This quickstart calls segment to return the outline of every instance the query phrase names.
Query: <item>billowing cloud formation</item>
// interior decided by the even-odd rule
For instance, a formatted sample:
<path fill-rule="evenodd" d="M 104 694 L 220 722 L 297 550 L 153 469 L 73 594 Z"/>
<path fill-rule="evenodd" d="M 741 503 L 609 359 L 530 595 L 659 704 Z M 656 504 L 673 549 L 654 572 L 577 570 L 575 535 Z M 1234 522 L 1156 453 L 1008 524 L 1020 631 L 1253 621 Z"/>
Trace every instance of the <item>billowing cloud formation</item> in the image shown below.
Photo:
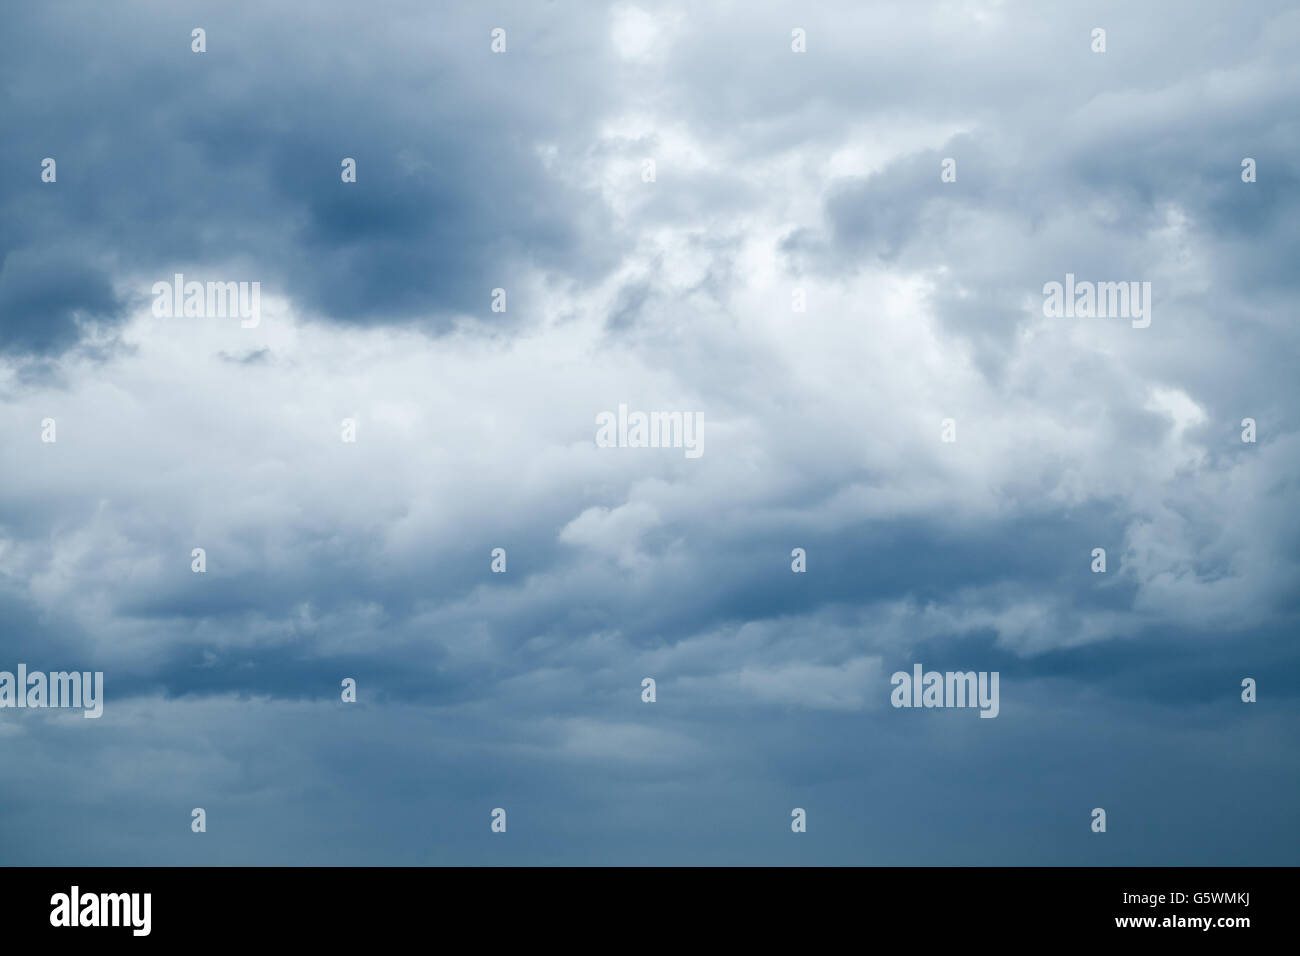
<path fill-rule="evenodd" d="M 1295 290 L 1299 15 L 1287 3 L 1103 5 L 1083 13 L 975 0 L 948 4 L 612 5 L 577 14 L 559 4 L 401 6 L 383 19 L 325 2 L 294 15 L 254 4 L 23 12 L 0 40 L 7 139 L 0 189 L 0 430 L 6 455 L 0 492 L 0 666 L 105 671 L 105 717 L 0 710 L 0 738 L 27 776 L 0 786 L 0 854 L 14 862 L 490 862 L 1295 863 L 1300 846 L 1290 800 L 1300 773 L 1284 730 L 1296 719 L 1297 429 Z M 888 677 L 913 665 L 1002 673 L 1001 714 L 890 709 Z M 1152 283 L 1152 322 L 1043 316 L 1043 285 L 1065 278 Z M 261 282 L 262 320 L 154 315 L 151 286 L 179 272 L 194 280 Z M 707 450 L 596 447 L 595 416 L 619 408 L 700 412 Z M 509 807 L 513 843 L 488 843 L 488 810 Z M 1100 844 L 1086 828 L 1096 805 L 1126 825 Z M 220 842 L 188 833 L 190 807 L 206 806 Z M 807 840 L 789 845 L 791 807 L 809 809 Z M 1260 682 L 1259 704 L 1239 701 L 1244 676 Z M 339 701 L 342 678 L 357 679 L 358 704 Z M 1095 25 L 1109 32 L 1105 55 L 1088 49 Z M 192 27 L 207 29 L 207 53 L 190 52 Z M 357 183 L 340 181 L 342 158 L 357 159 Z M 655 704 L 640 702 L 644 676 L 659 682 Z M 792 549 L 806 549 L 807 573 L 791 573 Z"/>

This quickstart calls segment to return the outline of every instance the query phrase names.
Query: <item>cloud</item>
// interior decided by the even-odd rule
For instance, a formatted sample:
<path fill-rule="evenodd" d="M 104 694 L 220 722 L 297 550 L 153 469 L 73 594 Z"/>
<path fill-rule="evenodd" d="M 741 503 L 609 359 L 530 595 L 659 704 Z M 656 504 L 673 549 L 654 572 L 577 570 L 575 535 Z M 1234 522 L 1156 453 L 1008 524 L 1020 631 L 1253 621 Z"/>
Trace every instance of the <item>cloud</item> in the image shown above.
<path fill-rule="evenodd" d="M 1284 732 L 1296 717 L 1297 442 L 1295 294 L 1296 14 L 1285 3 L 1104 5 L 1088 15 L 998 2 L 947 3 L 925 12 L 903 2 L 789 7 L 607 4 L 581 17 L 546 3 L 500 9 L 403 3 L 373 20 L 321 3 L 290 19 L 262 4 L 22 11 L 0 40 L 8 150 L 0 163 L 0 437 L 0 645 L 12 664 L 104 670 L 108 697 L 102 722 L 3 711 L 0 731 L 25 773 L 0 789 L 0 855 L 17 862 L 484 862 L 797 862 L 1256 862 L 1297 858 Z M 1003 674 L 999 718 L 887 708 L 888 674 L 914 664 Z M 702 413 L 706 453 L 595 446 L 595 415 L 618 406 Z M 152 315 L 150 286 L 180 272 L 193 280 L 261 281 L 262 322 Z M 1094 281 L 1151 281 L 1154 321 L 1044 317 L 1041 288 L 1069 273 Z M 1060 807 L 1099 801 L 1168 825 L 1116 850 L 1072 840 Z M 489 852 L 465 835 L 496 805 L 543 840 Z M 1200 801 L 1245 799 L 1249 807 L 1206 837 Z M 811 810 L 806 852 L 780 842 L 793 805 Z M 188 809 L 208 805 L 222 842 L 189 841 Z M 1094 17 L 1110 32 L 1104 58 L 1087 50 Z M 189 52 L 191 19 L 208 29 L 208 53 Z M 1262 689 L 1251 709 L 1236 694 L 1248 674 Z M 508 29 L 508 53 L 490 52 L 489 29 Z M 76 766 L 104 781 L 93 794 L 75 784 Z M 58 157 L 57 183 L 39 181 L 43 156 Z M 339 700 L 342 678 L 358 680 L 358 704 Z M 808 53 L 790 52 L 793 26 L 807 29 Z M 1258 159 L 1258 182 L 1240 181 L 1242 157 Z M 357 159 L 357 183 L 339 180 L 342 158 Z M 1240 441 L 1244 417 L 1258 421 L 1258 442 Z"/>

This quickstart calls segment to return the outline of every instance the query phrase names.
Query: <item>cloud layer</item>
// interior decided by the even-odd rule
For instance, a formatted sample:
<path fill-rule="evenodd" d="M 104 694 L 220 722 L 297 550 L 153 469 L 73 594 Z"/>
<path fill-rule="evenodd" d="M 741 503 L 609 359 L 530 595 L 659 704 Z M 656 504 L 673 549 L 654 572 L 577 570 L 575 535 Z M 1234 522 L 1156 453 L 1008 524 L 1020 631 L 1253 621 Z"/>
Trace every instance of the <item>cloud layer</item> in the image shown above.
<path fill-rule="evenodd" d="M 1067 6 L 973 0 L 939 3 L 562 5 L 397 4 L 381 17 L 329 2 L 294 13 L 250 3 L 22 10 L 0 40 L 6 146 L 0 154 L 0 668 L 103 670 L 105 716 L 1 710 L 0 856 L 11 863 L 1298 863 L 1295 634 L 1300 560 L 1295 306 L 1300 12 L 1285 2 Z M 913 665 L 1002 673 L 1001 715 L 890 708 L 888 677 Z M 621 405 L 702 413 L 706 451 L 596 447 L 595 418 Z M 1153 284 L 1152 321 L 1043 317 L 1042 286 L 1065 277 Z M 262 321 L 153 315 L 151 286 L 179 272 L 194 280 L 261 282 Z M 1110 833 L 1088 832 L 1094 806 L 1108 808 Z M 495 806 L 511 814 L 505 838 L 487 829 Z M 808 809 L 808 833 L 790 834 L 791 808 Z M 208 809 L 209 834 L 188 831 L 195 806 Z M 1242 677 L 1259 681 L 1259 703 L 1240 702 Z M 358 703 L 339 701 L 342 678 L 357 679 Z M 1107 28 L 1107 53 L 1089 50 L 1093 27 Z M 357 159 L 357 182 L 340 182 L 342 158 Z M 207 53 L 190 52 L 193 27 L 207 30 Z M 791 549 L 806 549 L 807 573 L 791 573 Z M 57 159 L 57 182 L 40 181 L 42 158 Z M 644 676 L 659 684 L 653 706 L 639 699 Z M 1095 547 L 1107 549 L 1107 573 L 1089 571 Z"/>

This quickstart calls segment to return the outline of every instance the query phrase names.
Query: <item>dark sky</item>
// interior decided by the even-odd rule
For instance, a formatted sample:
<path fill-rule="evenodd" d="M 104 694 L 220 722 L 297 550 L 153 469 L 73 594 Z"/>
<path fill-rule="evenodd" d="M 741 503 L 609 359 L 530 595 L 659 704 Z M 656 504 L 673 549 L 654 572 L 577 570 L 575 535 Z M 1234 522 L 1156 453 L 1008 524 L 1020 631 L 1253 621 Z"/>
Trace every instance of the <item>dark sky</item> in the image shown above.
<path fill-rule="evenodd" d="M 1300 568 L 1297 288 L 1300 284 L 1300 10 L 1293 2 L 753 2 L 272 4 L 235 2 L 13 5 L 0 43 L 0 669 L 104 671 L 105 715 L 0 709 L 0 861 L 9 864 L 400 863 L 1299 864 Z M 1000 672 L 1000 713 L 890 707 L 890 673 L 925 669 Z M 595 417 L 620 406 L 701 414 L 704 451 L 596 447 Z M 154 316 L 152 286 L 179 272 L 191 281 L 260 282 L 261 319 Z M 1151 283 L 1151 320 L 1043 316 L 1043 285 L 1078 279 Z M 489 832 L 492 808 L 508 810 L 507 834 Z M 191 808 L 207 810 L 208 833 L 190 832 Z M 1108 832 L 1090 832 L 1092 808 L 1107 809 Z M 808 832 L 791 833 L 792 808 L 807 809 Z M 807 573 L 791 573 L 791 549 L 807 550 Z M 1240 701 L 1244 677 L 1258 681 L 1258 703 Z M 507 549 L 507 573 L 489 571 L 495 547 Z"/>

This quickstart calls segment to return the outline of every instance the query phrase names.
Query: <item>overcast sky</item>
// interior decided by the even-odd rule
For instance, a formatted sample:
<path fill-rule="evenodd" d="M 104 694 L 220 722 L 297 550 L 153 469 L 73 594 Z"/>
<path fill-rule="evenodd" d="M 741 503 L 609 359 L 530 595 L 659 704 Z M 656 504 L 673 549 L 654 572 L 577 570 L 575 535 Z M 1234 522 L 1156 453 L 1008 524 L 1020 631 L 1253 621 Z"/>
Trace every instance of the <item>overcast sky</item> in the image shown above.
<path fill-rule="evenodd" d="M 1300 8 L 1293 2 L 951 2 L 342 3 L 166 2 L 12 6 L 0 41 L 0 669 L 104 671 L 105 712 L 0 709 L 0 863 L 21 864 L 390 863 L 1299 864 L 1300 400 L 1296 303 L 1300 277 Z M 1000 713 L 890 707 L 890 673 L 925 669 L 1000 672 Z M 620 406 L 701 414 L 704 453 L 596 446 L 595 416 Z M 1043 284 L 1078 280 L 1151 282 L 1151 326 L 1115 317 L 1045 318 Z M 153 283 L 186 280 L 260 282 L 261 319 L 155 316 Z M 494 807 L 508 810 L 507 833 L 489 831 Z M 193 807 L 207 810 L 207 833 L 190 832 Z M 807 809 L 807 833 L 790 832 L 794 807 Z M 1090 832 L 1094 807 L 1108 811 L 1107 833 Z"/>

